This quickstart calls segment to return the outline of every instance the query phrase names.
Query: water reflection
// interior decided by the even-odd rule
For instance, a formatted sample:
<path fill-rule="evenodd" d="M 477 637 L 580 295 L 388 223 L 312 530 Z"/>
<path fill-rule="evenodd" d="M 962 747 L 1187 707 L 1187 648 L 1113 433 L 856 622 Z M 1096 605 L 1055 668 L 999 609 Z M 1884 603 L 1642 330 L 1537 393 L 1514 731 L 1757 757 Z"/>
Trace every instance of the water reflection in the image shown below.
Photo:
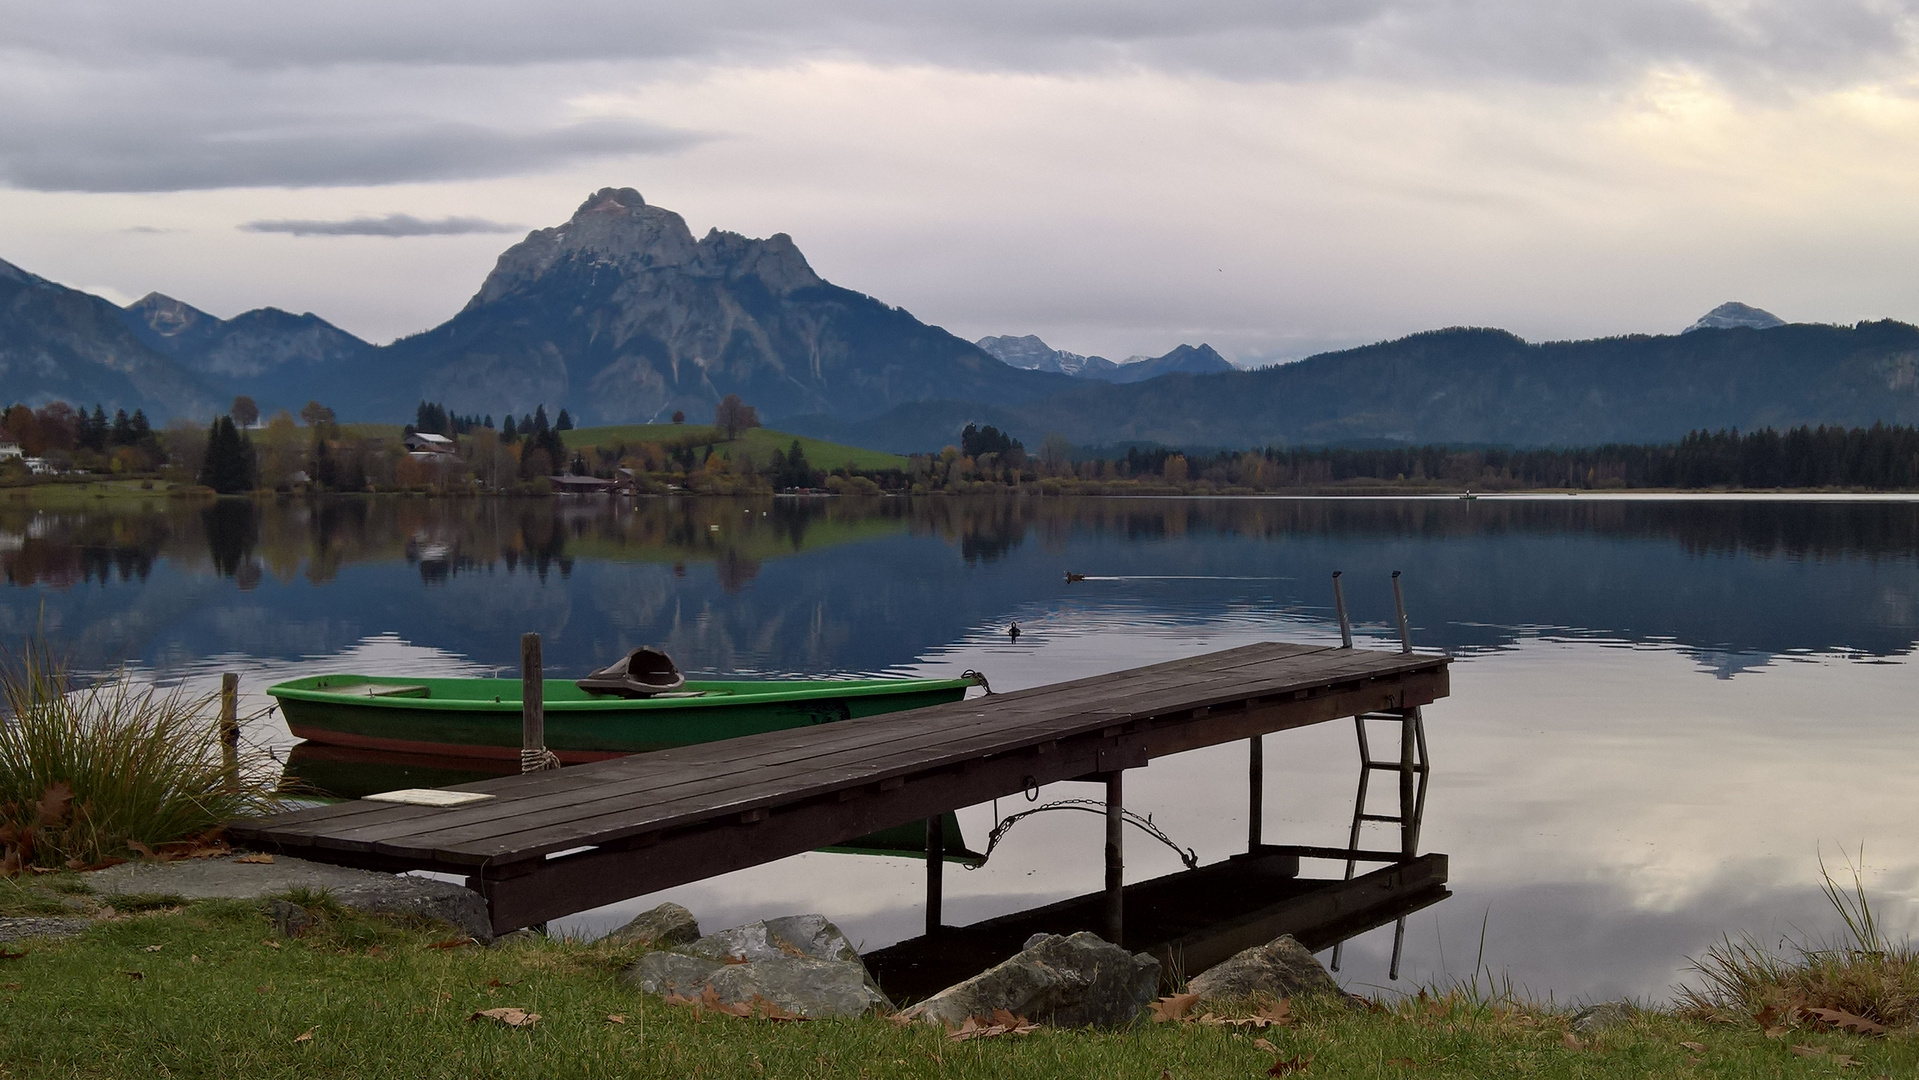
<path fill-rule="evenodd" d="M 328 670 L 478 675 L 516 662 L 519 633 L 541 631 L 554 675 L 579 675 L 640 644 L 664 644 L 687 671 L 722 675 L 986 671 L 1000 690 L 1043 684 L 1260 640 L 1336 641 L 1325 576 L 1343 568 L 1362 643 L 1393 644 L 1388 572 L 1403 569 L 1416 643 L 1454 652 L 1453 696 L 1427 711 L 1435 768 L 1423 846 L 1450 853 L 1458 896 L 1409 924 L 1406 962 L 1412 979 L 1469 975 L 1485 921 L 1485 962 L 1541 993 L 1659 995 L 1718 933 L 1824 927 L 1817 857 L 1864 840 L 1883 915 L 1893 930 L 1919 929 L 1919 845 L 1898 825 L 1919 814 L 1903 765 L 1919 756 L 1912 651 L 1919 632 L 1919 503 L 1911 500 L 1606 499 L 1584 496 L 1515 500 L 672 500 L 351 498 L 42 512 L 0 503 L 0 635 L 15 636 L 43 623 L 82 668 L 131 661 L 162 676 L 240 670 L 250 706 L 271 681 Z M 918 933 L 922 879 L 905 861 L 815 854 L 671 891 L 711 926 L 802 910 L 825 910 L 870 946 Z M 1101 878 L 1099 823 L 1047 814 L 975 872 L 948 874 L 948 921 L 973 922 L 1091 891 Z M 1128 781 L 1128 800 L 1211 863 L 1244 848 L 1246 817 L 1243 748 L 1165 758 Z M 1354 754 L 1351 727 L 1326 724 L 1269 741 L 1267 837 L 1332 847 L 1348 842 Z M 1350 945 L 1345 977 L 1384 984 L 1389 930 Z M 1171 854 L 1129 849 L 1129 881 L 1178 872 Z M 991 830 L 993 807 L 960 811 L 969 839 Z M 576 930 L 606 929 L 630 911 L 615 909 L 574 920 Z M 289 739 L 269 722 L 253 733 L 284 756 Z M 1318 862 L 1306 872 L 1339 877 L 1343 863 Z M 1045 798 L 1096 793 L 1067 783 Z"/>

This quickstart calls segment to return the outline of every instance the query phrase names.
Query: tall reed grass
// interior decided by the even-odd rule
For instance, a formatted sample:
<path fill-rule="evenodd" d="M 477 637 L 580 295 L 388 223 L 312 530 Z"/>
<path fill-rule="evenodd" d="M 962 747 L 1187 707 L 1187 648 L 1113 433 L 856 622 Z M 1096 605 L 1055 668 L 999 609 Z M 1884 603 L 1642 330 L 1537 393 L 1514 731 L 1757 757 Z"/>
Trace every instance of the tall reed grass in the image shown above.
<path fill-rule="evenodd" d="M 121 672 L 79 688 L 42 638 L 36 635 L 0 669 L 0 850 L 0 874 L 15 874 L 27 867 L 88 867 L 211 835 L 233 817 L 262 809 L 271 801 L 270 772 L 259 767 L 258 755 L 244 751 L 234 769 L 223 760 L 216 722 L 216 697 L 141 685 Z"/>
<path fill-rule="evenodd" d="M 1919 1029 L 1919 953 L 1910 940 L 1888 940 L 1871 906 L 1863 882 L 1862 868 L 1847 858 L 1851 886 L 1837 882 L 1821 860 L 1824 893 L 1845 927 L 1844 937 L 1825 945 L 1806 940 L 1787 943 L 1783 950 L 1769 949 L 1750 936 L 1727 937 L 1690 964 L 1703 985 L 1677 988 L 1680 1014 L 1705 1019 L 1759 1018 L 1762 1026 L 1789 1025 L 1804 1017 L 1864 1030 L 1863 1026 L 1821 1014 L 1830 1012 L 1861 1019 L 1886 1029 Z"/>

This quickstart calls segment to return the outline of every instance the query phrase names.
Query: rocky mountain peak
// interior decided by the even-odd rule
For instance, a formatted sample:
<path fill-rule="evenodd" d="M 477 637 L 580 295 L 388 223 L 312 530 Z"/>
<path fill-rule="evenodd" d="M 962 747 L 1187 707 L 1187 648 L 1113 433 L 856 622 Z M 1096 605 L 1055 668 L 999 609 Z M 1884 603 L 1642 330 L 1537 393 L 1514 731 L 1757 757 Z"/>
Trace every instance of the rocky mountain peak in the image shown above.
<path fill-rule="evenodd" d="M 0 280 L 6 280 L 25 285 L 29 285 L 42 282 L 43 279 L 4 260 L 0 260 Z"/>
<path fill-rule="evenodd" d="M 776 295 L 821 282 L 787 234 L 779 234 L 763 241 L 713 229 L 704 240 L 696 241 L 680 214 L 648 204 L 636 189 L 608 187 L 589 196 L 565 224 L 531 232 L 524 241 L 507 250 L 467 308 L 487 305 L 542 279 L 562 264 L 605 266 L 629 276 L 650 271 L 677 270 L 695 276 L 734 280 L 747 275 L 758 276 Z"/>
<path fill-rule="evenodd" d="M 1727 302 L 1716 307 L 1687 328 L 1686 332 L 1707 329 L 1723 329 L 1738 328 L 1767 329 L 1784 325 L 1785 321 L 1767 311 L 1738 302 Z"/>
<path fill-rule="evenodd" d="M 123 309 L 132 319 L 164 338 L 171 338 L 208 324 L 218 324 L 220 320 L 183 302 L 156 292 L 151 292 Z"/>

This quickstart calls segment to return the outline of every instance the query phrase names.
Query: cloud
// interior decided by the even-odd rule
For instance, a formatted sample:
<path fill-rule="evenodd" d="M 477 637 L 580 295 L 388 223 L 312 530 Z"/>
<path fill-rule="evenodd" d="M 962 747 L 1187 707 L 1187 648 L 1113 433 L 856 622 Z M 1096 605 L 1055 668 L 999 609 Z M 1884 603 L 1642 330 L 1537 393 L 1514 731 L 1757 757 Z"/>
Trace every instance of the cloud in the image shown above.
<path fill-rule="evenodd" d="M 341 220 L 288 219 L 250 221 L 237 226 L 244 231 L 262 233 L 283 233 L 295 236 L 367 236 L 402 237 L 508 233 L 520 232 L 523 227 L 474 217 L 450 217 L 428 220 L 401 213 L 392 213 L 381 217 L 359 217 Z"/>

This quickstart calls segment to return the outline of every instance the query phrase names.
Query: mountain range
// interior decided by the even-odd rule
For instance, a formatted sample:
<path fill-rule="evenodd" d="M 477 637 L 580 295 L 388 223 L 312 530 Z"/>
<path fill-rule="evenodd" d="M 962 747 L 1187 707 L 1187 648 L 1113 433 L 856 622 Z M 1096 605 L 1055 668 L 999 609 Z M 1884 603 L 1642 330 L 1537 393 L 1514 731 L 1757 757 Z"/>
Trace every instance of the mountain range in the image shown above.
<path fill-rule="evenodd" d="M 1036 335 L 1020 336 L 990 336 L 979 339 L 975 344 L 1007 365 L 1021 369 L 1053 372 L 1111 383 L 1134 383 L 1172 373 L 1208 374 L 1238 370 L 1208 345 L 1181 345 L 1159 357 L 1134 356 L 1125 361 L 1115 362 L 1100 356 L 1087 356 L 1053 349 Z"/>
<path fill-rule="evenodd" d="M 438 401 L 456 413 L 500 415 L 566 407 L 584 424 L 660 421 L 679 411 L 704 420 L 724 394 L 740 394 L 770 426 L 874 448 L 918 452 L 954 442 L 965 423 L 992 423 L 1033 445 L 1052 432 L 1085 446 L 1145 442 L 1194 447 L 1409 442 L 1557 445 L 1672 440 L 1696 428 L 1919 422 L 1919 328 L 1891 321 L 1846 326 L 1791 324 L 1744 304 L 1723 304 L 1682 333 L 1534 344 L 1493 328 L 1442 329 L 1254 371 L 1239 371 L 1205 343 L 1120 362 L 1053 349 L 1035 336 L 997 336 L 970 343 L 899 308 L 823 280 L 785 233 L 759 240 L 715 229 L 696 239 L 678 214 L 649 204 L 632 188 L 602 188 L 564 224 L 535 231 L 503 253 L 467 306 L 439 327 L 377 347 L 314 316 L 264 308 L 223 320 L 159 293 L 122 308 L 0 261 L 0 399 L 146 409 L 152 419 L 206 419 L 244 392 L 268 410 L 319 400 L 347 420 L 411 420 L 418 401 Z"/>

